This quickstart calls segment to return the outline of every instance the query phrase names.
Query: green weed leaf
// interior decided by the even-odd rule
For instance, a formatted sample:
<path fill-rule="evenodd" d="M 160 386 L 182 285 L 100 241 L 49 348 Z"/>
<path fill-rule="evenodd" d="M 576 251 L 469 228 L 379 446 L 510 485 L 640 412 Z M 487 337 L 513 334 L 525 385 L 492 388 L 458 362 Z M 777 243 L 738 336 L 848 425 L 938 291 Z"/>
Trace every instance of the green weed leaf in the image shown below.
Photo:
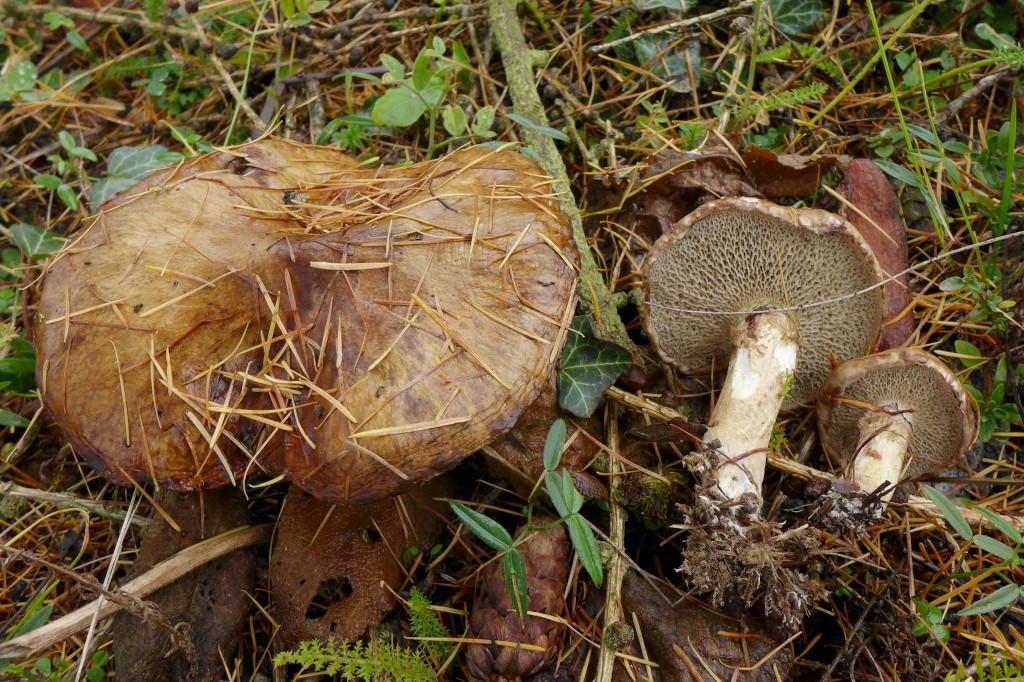
<path fill-rule="evenodd" d="M 30 258 L 38 258 L 51 255 L 62 248 L 67 240 L 46 228 L 24 223 L 17 223 L 10 228 L 15 242 L 26 256 Z"/>
<path fill-rule="evenodd" d="M 554 471 L 558 466 L 561 460 L 566 436 L 566 425 L 564 419 L 558 419 L 552 423 L 547 434 L 543 454 L 543 460 L 546 471 Z"/>
<path fill-rule="evenodd" d="M 930 486 L 925 485 L 923 488 L 926 495 L 938 508 L 952 528 L 966 541 L 971 541 L 974 536 L 967 521 L 959 510 L 947 497 L 937 490 Z"/>
<path fill-rule="evenodd" d="M 1018 586 L 1010 584 L 1002 587 L 994 592 L 957 613 L 960 617 L 977 615 L 991 612 L 1012 604 L 1020 595 Z"/>
<path fill-rule="evenodd" d="M 427 108 L 426 104 L 416 92 L 404 85 L 387 90 L 375 103 L 372 110 L 372 117 L 375 124 L 384 126 L 407 127 L 415 123 L 425 112 Z"/>
<path fill-rule="evenodd" d="M 564 133 L 551 127 L 537 124 L 521 115 L 512 113 L 508 114 L 508 118 L 514 122 L 539 134 L 544 135 L 563 142 L 569 142 L 569 137 Z"/>
<path fill-rule="evenodd" d="M 4 409 L 0 409 L 0 426 L 26 427 L 30 424 L 29 420 L 22 416 Z"/>
<path fill-rule="evenodd" d="M 603 583 L 603 573 L 597 541 L 591 528 L 582 517 L 577 514 L 569 518 L 566 522 L 572 543 L 579 557 L 582 564 L 595 584 L 599 586 Z"/>
<path fill-rule="evenodd" d="M 507 551 L 503 559 L 503 566 L 507 591 L 512 600 L 520 619 L 526 619 L 528 607 L 528 596 L 527 573 L 524 559 L 521 553 L 513 547 Z"/>
<path fill-rule="evenodd" d="M 404 67 L 398 59 L 388 54 L 381 54 L 381 62 L 386 68 L 388 72 L 396 81 L 402 81 L 405 77 L 405 71 Z"/>
<path fill-rule="evenodd" d="M 512 547 L 512 539 L 508 532 L 497 522 L 483 514 L 467 507 L 461 503 L 449 500 L 449 504 L 466 526 L 481 540 L 496 550 L 501 551 L 509 551 Z"/>
<path fill-rule="evenodd" d="M 973 509 L 982 515 L 987 519 L 1008 538 L 1013 542 L 1019 544 L 1024 543 L 1024 538 L 1016 528 L 998 514 L 988 509 L 980 507 L 973 507 Z"/>
<path fill-rule="evenodd" d="M 101 179 L 93 187 L 90 194 L 90 201 L 94 203 L 102 203 L 116 193 L 130 187 L 140 181 L 150 172 L 167 165 L 157 157 L 168 152 L 167 147 L 161 145 L 137 146 L 123 146 L 116 149 L 109 155 L 107 163 L 107 177 Z"/>
<path fill-rule="evenodd" d="M 980 534 L 974 536 L 973 540 L 974 544 L 981 548 L 981 549 L 994 555 L 1005 561 L 1009 561 L 1016 556 L 1016 551 L 1004 543 L 985 535 Z"/>
<path fill-rule="evenodd" d="M 966 368 L 970 368 L 974 367 L 982 363 L 980 350 L 973 344 L 964 340 L 956 339 L 954 344 L 957 353 L 964 357 L 959 358 Z"/>
<path fill-rule="evenodd" d="M 822 18 L 823 12 L 820 0 L 771 0 L 772 23 L 778 29 L 788 34 L 795 34 L 811 26 Z"/>
<path fill-rule="evenodd" d="M 917 188 L 921 186 L 921 181 L 915 173 L 898 164 L 884 160 L 877 160 L 876 163 L 885 173 L 909 186 Z"/>
<path fill-rule="evenodd" d="M 455 106 L 447 106 L 442 113 L 442 122 L 446 131 L 453 136 L 458 136 L 465 132 L 467 125 L 467 119 L 465 114 L 461 107 Z"/>
<path fill-rule="evenodd" d="M 616 379 L 631 366 L 631 355 L 626 349 L 616 344 L 595 337 L 589 319 L 584 315 L 574 318 L 559 365 L 557 384 L 560 406 L 582 419 L 591 416 L 597 406 L 604 391 L 613 384 Z"/>

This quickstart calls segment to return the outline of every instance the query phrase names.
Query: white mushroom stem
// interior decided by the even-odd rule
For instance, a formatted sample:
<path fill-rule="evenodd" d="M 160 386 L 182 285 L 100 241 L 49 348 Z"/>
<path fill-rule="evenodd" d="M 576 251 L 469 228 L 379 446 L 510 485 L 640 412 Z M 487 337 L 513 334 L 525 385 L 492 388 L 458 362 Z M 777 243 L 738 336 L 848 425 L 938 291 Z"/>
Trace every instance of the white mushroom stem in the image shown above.
<path fill-rule="evenodd" d="M 784 313 L 771 312 L 748 316 L 732 330 L 732 352 L 727 376 L 711 416 L 704 443 L 710 445 L 718 441 L 719 465 L 717 471 L 718 488 L 727 501 L 739 501 L 744 494 L 752 493 L 760 499 L 768 448 L 774 424 L 797 365 L 799 349 L 797 328 L 793 320 Z"/>
<path fill-rule="evenodd" d="M 897 411 L 896 406 L 886 406 L 880 409 L 867 411 L 858 421 L 859 437 L 859 445 L 849 476 L 864 492 L 872 492 L 883 484 L 896 484 L 901 474 L 912 431 L 912 426 L 904 414 L 889 414 Z M 894 489 L 891 489 L 880 498 L 887 502 L 892 496 Z"/>

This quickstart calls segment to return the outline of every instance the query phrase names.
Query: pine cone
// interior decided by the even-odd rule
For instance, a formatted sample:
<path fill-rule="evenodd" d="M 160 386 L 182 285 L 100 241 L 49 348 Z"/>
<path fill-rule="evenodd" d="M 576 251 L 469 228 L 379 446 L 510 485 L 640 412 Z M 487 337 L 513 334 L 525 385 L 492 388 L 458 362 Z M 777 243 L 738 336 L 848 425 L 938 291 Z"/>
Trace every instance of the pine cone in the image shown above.
<path fill-rule="evenodd" d="M 483 590 L 477 599 L 470 620 L 470 626 L 476 638 L 492 640 L 491 644 L 471 644 L 467 649 L 467 658 L 474 678 L 491 682 L 501 682 L 527 679 L 545 670 L 551 663 L 564 631 L 564 626 L 546 619 L 529 616 L 521 620 L 507 591 L 502 561 L 495 561 L 483 571 L 482 580 Z M 570 546 L 564 526 L 560 525 L 547 531 L 534 533 L 518 547 L 524 558 L 527 571 L 528 610 L 553 616 L 563 616 L 565 611 L 563 596 L 568 580 Z M 498 641 L 521 643 L 543 647 L 541 652 L 494 643 Z"/>

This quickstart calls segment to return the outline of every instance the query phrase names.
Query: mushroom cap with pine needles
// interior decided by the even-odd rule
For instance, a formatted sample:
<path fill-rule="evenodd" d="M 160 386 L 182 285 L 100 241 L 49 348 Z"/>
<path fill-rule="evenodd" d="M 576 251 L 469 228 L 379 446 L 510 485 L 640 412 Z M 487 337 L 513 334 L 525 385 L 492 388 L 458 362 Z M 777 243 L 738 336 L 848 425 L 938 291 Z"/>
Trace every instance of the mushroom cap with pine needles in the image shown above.
<path fill-rule="evenodd" d="M 47 269 L 36 328 L 41 396 L 77 451 L 114 482 L 153 481 L 179 490 L 209 487 L 257 475 L 283 475 L 313 494 L 336 502 L 367 502 L 443 471 L 510 427 L 553 371 L 574 305 L 575 253 L 568 220 L 560 211 L 549 180 L 533 161 L 510 149 L 473 149 L 411 167 L 371 169 L 332 149 L 266 139 L 181 162 L 112 197 Z"/>
<path fill-rule="evenodd" d="M 714 200 L 694 210 L 658 239 L 646 259 L 644 269 L 647 298 L 642 311 L 643 326 L 663 360 L 687 373 L 710 367 L 727 368 L 731 350 L 731 330 L 750 312 L 790 308 L 800 336 L 800 357 L 785 407 L 812 400 L 820 384 L 830 373 L 830 356 L 842 360 L 867 354 L 879 333 L 884 309 L 882 288 L 856 293 L 878 284 L 884 278 L 876 260 L 854 228 L 842 218 L 822 210 L 779 206 L 763 200 L 745 197 Z"/>

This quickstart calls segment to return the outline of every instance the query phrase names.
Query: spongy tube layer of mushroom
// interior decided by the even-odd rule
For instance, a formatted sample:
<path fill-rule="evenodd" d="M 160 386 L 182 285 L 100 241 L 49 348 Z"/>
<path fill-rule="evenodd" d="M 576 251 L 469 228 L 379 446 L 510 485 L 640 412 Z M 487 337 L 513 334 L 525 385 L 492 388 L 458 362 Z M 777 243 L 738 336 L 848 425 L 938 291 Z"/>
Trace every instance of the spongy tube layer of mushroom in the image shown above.
<path fill-rule="evenodd" d="M 811 400 L 830 369 L 829 358 L 848 359 L 866 354 L 878 335 L 884 308 L 877 262 L 853 227 L 837 216 L 817 209 L 793 209 L 750 198 L 729 198 L 705 204 L 679 222 L 653 245 L 645 265 L 647 300 L 643 312 L 644 327 L 662 359 L 684 372 L 728 366 L 728 372 L 712 413 L 704 443 L 718 455 L 717 479 L 707 492 L 727 507 L 756 510 L 760 505 L 766 455 L 778 410 Z"/>
<path fill-rule="evenodd" d="M 969 397 L 954 374 L 941 362 L 924 350 L 909 348 L 890 350 L 839 364 L 821 387 L 817 405 L 818 428 L 823 446 L 831 458 L 846 469 L 845 478 L 857 488 L 858 497 L 846 501 L 834 496 L 829 511 L 834 521 L 848 525 L 877 516 L 882 510 L 881 502 L 889 502 L 900 480 L 939 473 L 955 467 L 975 438 L 975 418 Z"/>
<path fill-rule="evenodd" d="M 575 254 L 567 218 L 560 211 L 549 180 L 534 162 L 512 150 L 472 149 L 435 161 L 402 168 L 374 169 L 358 164 L 334 149 L 268 139 L 181 162 L 110 198 L 47 269 L 36 326 L 40 395 L 78 453 L 118 484 L 149 481 L 185 490 L 236 482 L 246 475 L 283 475 L 314 495 L 336 502 L 370 502 L 437 474 L 511 427 L 553 371 L 574 305 Z"/>

